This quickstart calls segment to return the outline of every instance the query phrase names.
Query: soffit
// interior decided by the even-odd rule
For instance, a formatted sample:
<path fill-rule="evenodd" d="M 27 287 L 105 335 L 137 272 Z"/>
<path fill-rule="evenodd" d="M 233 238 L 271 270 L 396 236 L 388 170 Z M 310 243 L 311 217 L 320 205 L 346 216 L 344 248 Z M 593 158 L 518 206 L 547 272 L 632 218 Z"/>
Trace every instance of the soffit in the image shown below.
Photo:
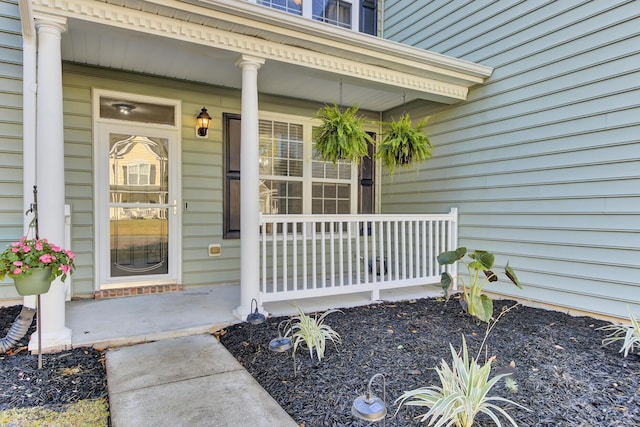
<path fill-rule="evenodd" d="M 347 105 L 358 104 L 363 108 L 374 111 L 384 111 L 396 107 L 404 101 L 423 100 L 442 103 L 458 102 L 465 99 L 468 87 L 483 81 L 492 72 L 489 68 L 316 22 L 238 0 L 197 1 L 149 0 L 33 0 L 35 12 L 67 17 L 68 30 L 62 36 L 62 55 L 64 60 L 98 66 L 139 72 L 235 88 L 242 86 L 240 72 L 235 63 L 241 55 L 246 54 L 265 58 L 266 62 L 259 72 L 259 90 L 263 93 L 286 96 L 320 102 L 339 102 L 339 82 L 343 81 L 342 102 Z"/>

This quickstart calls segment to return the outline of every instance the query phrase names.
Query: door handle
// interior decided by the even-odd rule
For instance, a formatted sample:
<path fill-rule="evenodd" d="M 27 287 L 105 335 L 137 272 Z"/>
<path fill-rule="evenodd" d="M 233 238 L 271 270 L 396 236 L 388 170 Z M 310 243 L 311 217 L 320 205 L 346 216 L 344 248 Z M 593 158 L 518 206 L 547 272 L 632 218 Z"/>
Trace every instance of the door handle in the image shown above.
<path fill-rule="evenodd" d="M 173 214 L 176 215 L 177 215 L 177 200 L 174 199 L 173 204 Z"/>

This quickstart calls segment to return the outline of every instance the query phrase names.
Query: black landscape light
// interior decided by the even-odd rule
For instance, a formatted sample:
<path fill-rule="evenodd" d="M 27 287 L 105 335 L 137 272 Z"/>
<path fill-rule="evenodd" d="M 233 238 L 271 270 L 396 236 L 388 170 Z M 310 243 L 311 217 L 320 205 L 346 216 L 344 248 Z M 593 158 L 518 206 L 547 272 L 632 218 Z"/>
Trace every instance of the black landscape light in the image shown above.
<path fill-rule="evenodd" d="M 384 375 L 380 373 L 377 373 L 370 378 L 368 385 L 367 394 L 360 396 L 354 400 L 352 407 L 352 414 L 356 417 L 360 419 L 372 422 L 376 422 L 384 419 L 387 413 L 386 402 L 386 384 Z M 383 400 L 373 394 L 371 389 L 373 380 L 378 377 L 382 377 L 383 381 Z"/>
<path fill-rule="evenodd" d="M 252 325 L 256 325 L 264 323 L 266 319 L 265 315 L 259 312 L 258 308 L 258 304 L 256 299 L 252 299 L 250 310 L 251 311 L 252 311 L 247 317 L 246 321 Z M 253 311 L 254 303 L 255 301 L 255 311 Z"/>
<path fill-rule="evenodd" d="M 292 348 L 292 343 L 291 339 L 282 336 L 281 329 L 281 324 L 288 322 L 288 320 L 282 320 L 278 325 L 278 337 L 271 340 L 269 344 L 269 349 L 274 352 L 285 352 Z"/>

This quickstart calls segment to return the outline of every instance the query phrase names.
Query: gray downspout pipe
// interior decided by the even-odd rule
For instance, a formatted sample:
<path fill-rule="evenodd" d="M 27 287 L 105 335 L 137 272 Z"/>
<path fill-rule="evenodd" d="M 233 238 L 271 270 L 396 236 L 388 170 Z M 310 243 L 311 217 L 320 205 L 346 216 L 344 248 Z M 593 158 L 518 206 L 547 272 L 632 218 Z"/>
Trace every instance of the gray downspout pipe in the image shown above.
<path fill-rule="evenodd" d="M 36 309 L 23 306 L 22 310 L 15 320 L 7 334 L 4 338 L 0 339 L 0 353 L 5 353 L 12 348 L 24 337 L 32 323 L 36 310 Z"/>

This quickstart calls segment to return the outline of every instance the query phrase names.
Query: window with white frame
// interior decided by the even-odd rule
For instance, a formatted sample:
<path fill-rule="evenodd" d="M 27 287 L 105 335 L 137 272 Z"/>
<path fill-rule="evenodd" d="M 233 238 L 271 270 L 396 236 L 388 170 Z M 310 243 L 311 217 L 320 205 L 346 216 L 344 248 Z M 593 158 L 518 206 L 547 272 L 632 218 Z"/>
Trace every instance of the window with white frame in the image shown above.
<path fill-rule="evenodd" d="M 350 29 L 358 29 L 357 9 L 358 5 L 358 0 L 252 0 L 258 4 L 289 13 L 303 16 L 307 18 L 345 28 Z"/>
<path fill-rule="evenodd" d="M 353 203 L 354 197 L 358 193 L 352 193 L 357 171 L 350 162 L 338 162 L 334 164 L 315 157 L 312 152 L 313 148 L 311 141 L 311 121 L 304 123 L 292 123 L 285 121 L 261 119 L 259 123 L 259 146 L 260 208 L 262 213 L 295 214 L 352 214 L 357 207 L 357 203 Z M 309 165 L 305 164 L 304 158 L 312 159 Z"/>

